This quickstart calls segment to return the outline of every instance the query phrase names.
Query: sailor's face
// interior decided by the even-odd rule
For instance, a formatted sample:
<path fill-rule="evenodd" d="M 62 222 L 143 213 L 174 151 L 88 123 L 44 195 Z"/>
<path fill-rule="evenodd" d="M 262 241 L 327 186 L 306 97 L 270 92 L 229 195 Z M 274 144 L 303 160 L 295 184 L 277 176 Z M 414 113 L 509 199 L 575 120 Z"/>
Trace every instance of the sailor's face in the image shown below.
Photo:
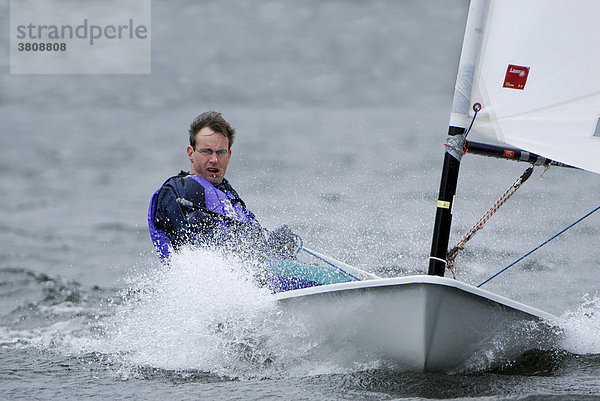
<path fill-rule="evenodd" d="M 188 145 L 187 151 L 191 164 L 190 173 L 203 177 L 214 185 L 218 184 L 223 180 L 231 155 L 228 145 L 228 138 L 224 135 L 216 132 L 208 127 L 203 127 L 196 135 L 196 144 L 195 149 Z"/>

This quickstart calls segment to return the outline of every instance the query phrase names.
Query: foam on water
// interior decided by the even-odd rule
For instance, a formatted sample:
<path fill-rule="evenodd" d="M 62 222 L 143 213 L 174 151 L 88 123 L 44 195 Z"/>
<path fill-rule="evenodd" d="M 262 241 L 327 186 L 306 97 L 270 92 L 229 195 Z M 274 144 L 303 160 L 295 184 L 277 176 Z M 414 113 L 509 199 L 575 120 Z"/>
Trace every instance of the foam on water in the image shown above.
<path fill-rule="evenodd" d="M 334 350 L 330 350 L 299 321 L 285 312 L 272 296 L 268 289 L 260 286 L 249 265 L 207 250 L 188 250 L 175 254 L 170 267 L 150 270 L 131 279 L 131 287 L 124 303 L 116 306 L 113 314 L 100 323 L 102 329 L 83 335 L 73 335 L 63 343 L 67 348 L 78 353 L 98 353 L 109 356 L 119 367 L 119 374 L 126 378 L 132 371 L 147 368 L 175 371 L 197 371 L 219 376 L 242 378 L 297 376 L 336 373 L 358 366 L 343 358 Z"/>
<path fill-rule="evenodd" d="M 593 296 L 585 294 L 576 309 L 565 312 L 560 318 L 560 325 L 563 329 L 565 334 L 564 339 L 560 345 L 562 349 L 575 354 L 600 354 L 600 297 L 597 295 Z"/>
<path fill-rule="evenodd" d="M 268 350 L 260 346 L 270 328 L 263 327 L 265 323 L 271 323 L 277 313 L 267 290 L 259 288 L 240 262 L 227 259 L 209 251 L 195 250 L 185 250 L 173 257 L 171 267 L 142 275 L 132 281 L 137 293 L 106 323 L 107 337 L 104 351 L 124 355 L 124 360 L 137 365 L 173 370 L 191 369 L 226 375 L 238 375 L 254 364 L 260 366 L 269 362 Z"/>

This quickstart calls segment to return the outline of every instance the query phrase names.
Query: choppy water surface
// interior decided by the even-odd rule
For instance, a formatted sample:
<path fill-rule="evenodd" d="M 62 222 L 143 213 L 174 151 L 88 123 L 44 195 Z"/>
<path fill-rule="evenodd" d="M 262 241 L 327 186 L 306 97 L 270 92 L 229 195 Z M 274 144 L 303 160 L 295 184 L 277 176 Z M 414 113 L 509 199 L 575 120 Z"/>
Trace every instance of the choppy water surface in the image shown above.
<path fill-rule="evenodd" d="M 194 116 L 207 109 L 220 109 L 239 131 L 227 176 L 266 228 L 286 223 L 303 237 L 306 245 L 383 276 L 416 274 L 426 271 L 445 134 L 467 6 L 467 1 L 260 2 L 256 1 L 153 3 L 153 73 L 149 76 L 12 76 L 8 74 L 8 39 L 2 31 L 1 120 L 0 177 L 0 399 L 105 398 L 246 399 L 404 399 L 408 398 L 541 399 L 594 399 L 600 392 L 600 305 L 597 255 L 598 217 L 594 215 L 487 285 L 487 289 L 558 315 L 564 336 L 555 351 L 533 352 L 498 366 L 475 367 L 451 374 L 423 374 L 400 371 L 383 360 L 363 359 L 351 352 L 328 349 L 299 322 L 284 313 L 265 290 L 257 287 L 246 265 L 207 252 L 189 251 L 177 257 L 171 270 L 162 270 L 151 248 L 145 221 L 149 196 L 170 175 L 189 166 L 185 153 L 187 125 Z M 473 240 L 457 262 L 457 277 L 475 285 L 598 205 L 600 179 L 590 173 L 552 169 L 542 174 L 540 169 Z M 527 166 L 474 157 L 464 158 L 454 213 L 452 241 L 457 241 Z M 8 24 L 7 0 L 0 3 L 3 23 Z"/>

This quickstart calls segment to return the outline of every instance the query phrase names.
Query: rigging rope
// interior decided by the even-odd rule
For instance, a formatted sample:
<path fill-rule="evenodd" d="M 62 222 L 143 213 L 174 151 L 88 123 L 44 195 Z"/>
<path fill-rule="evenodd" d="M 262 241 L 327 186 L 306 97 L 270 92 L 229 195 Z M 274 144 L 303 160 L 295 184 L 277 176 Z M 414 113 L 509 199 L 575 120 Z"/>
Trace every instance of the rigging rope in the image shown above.
<path fill-rule="evenodd" d="M 446 267 L 452 274 L 454 279 L 456 279 L 454 268 L 455 259 L 458 253 L 463 250 L 465 245 L 487 222 L 499 209 L 521 186 L 531 175 L 533 171 L 533 167 L 529 167 L 504 193 L 480 219 L 463 237 L 457 244 L 448 251 L 446 261 Z"/>
<path fill-rule="evenodd" d="M 531 254 L 539 249 L 571 228 L 600 209 L 600 205 L 594 209 L 556 234 L 524 255 L 513 262 L 490 277 L 477 286 L 478 287 L 482 286 L 505 271 Z"/>

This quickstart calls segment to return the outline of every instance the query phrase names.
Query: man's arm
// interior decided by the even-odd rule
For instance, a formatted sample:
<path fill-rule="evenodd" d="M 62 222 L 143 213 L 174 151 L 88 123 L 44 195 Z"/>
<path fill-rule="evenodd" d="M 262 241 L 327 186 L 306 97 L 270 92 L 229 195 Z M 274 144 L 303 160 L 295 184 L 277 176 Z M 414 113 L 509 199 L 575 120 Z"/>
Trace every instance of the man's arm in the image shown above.
<path fill-rule="evenodd" d="M 155 223 L 158 228 L 164 231 L 175 249 L 188 243 L 196 243 L 199 239 L 208 237 L 217 224 L 213 216 L 200 210 L 191 210 L 181 207 L 177 201 L 179 195 L 176 186 L 166 183 L 159 193 L 156 210 Z M 196 193 L 197 197 L 204 194 Z"/>
<path fill-rule="evenodd" d="M 249 222 L 243 223 L 206 209 L 204 205 L 204 195 L 203 188 L 198 185 L 188 188 L 185 183 L 178 180 L 171 180 L 164 185 L 158 196 L 155 221 L 156 227 L 164 231 L 175 249 L 187 244 L 208 245 L 218 246 L 239 253 L 258 256 L 261 258 L 272 257 L 289 259 L 295 257 L 295 236 L 286 225 L 272 232 L 265 230 L 255 218 Z M 233 192 L 236 195 L 234 201 L 244 202 Z"/>

